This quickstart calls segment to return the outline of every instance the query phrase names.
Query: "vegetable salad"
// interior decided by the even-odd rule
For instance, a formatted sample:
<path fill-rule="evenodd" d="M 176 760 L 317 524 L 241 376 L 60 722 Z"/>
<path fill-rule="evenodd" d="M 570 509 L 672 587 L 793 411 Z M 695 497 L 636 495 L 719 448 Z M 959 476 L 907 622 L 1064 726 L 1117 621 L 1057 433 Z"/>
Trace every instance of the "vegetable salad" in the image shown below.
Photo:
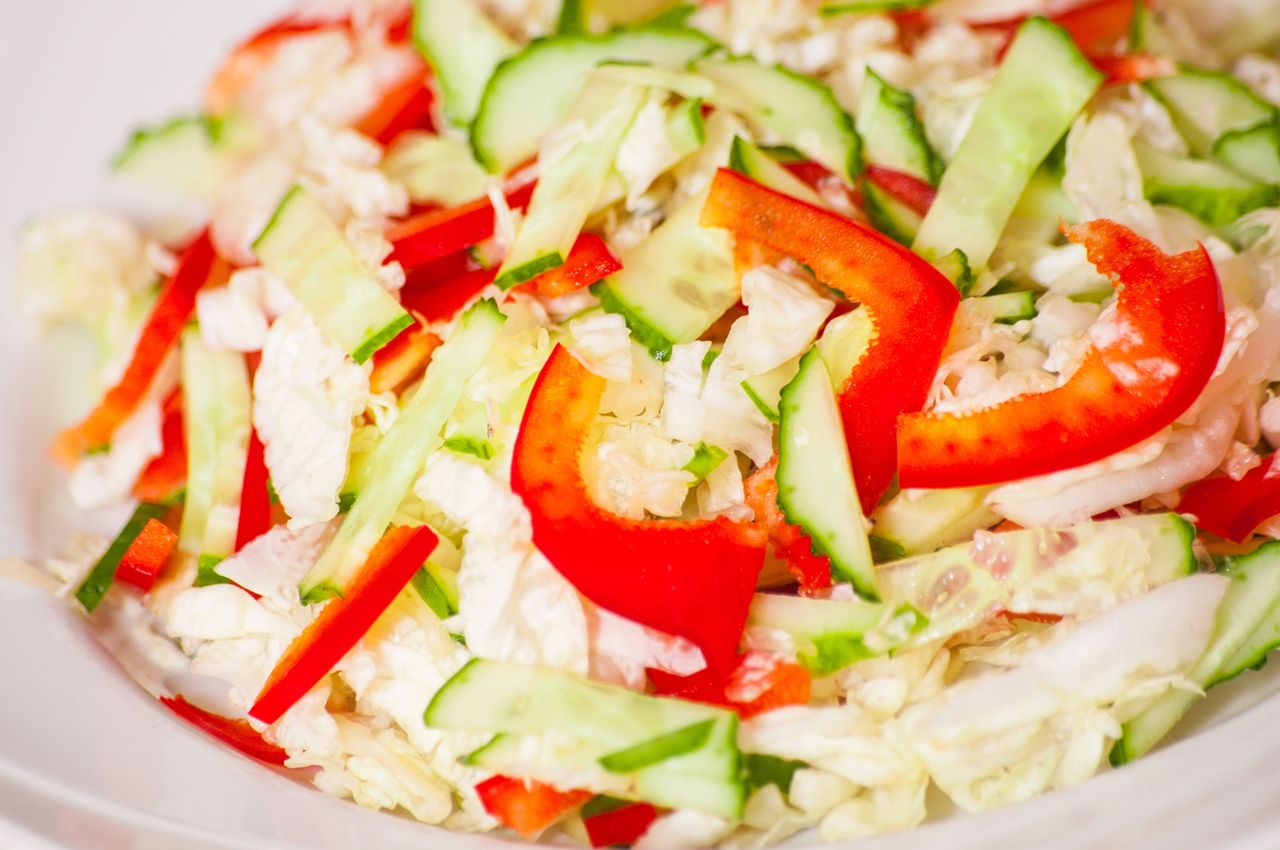
<path fill-rule="evenodd" d="M 116 175 L 192 201 L 201 218 L 174 240 L 108 210 L 36 216 L 22 229 L 18 300 L 39 321 L 83 326 L 102 352 L 90 409 L 51 442 L 79 507 L 135 506 L 114 540 L 81 536 L 49 565 L 87 617 L 131 623 L 157 664 L 218 681 L 202 698 L 143 681 L 176 716 L 257 760 L 308 773 L 323 791 L 449 828 L 642 847 L 766 846 L 808 829 L 832 841 L 909 828 L 925 820 L 931 786 L 970 813 L 1079 783 L 1150 752 L 1214 685 L 1261 665 L 1280 640 L 1280 400 L 1280 9 L 1267 2 L 1179 0 L 704 0 L 340 0 L 304 6 L 239 43 L 212 76 L 197 111 L 137 131 L 113 162 Z"/>

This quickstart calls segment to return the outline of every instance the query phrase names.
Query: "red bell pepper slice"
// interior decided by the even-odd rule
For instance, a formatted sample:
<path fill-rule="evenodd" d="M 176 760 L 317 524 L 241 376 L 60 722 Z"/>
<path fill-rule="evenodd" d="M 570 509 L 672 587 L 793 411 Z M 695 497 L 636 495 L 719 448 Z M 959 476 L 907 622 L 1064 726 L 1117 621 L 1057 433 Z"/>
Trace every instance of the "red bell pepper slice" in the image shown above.
<path fill-rule="evenodd" d="M 204 100 L 207 111 L 214 115 L 224 115 L 232 110 L 239 95 L 273 60 L 282 43 L 291 37 L 326 29 L 351 29 L 348 18 L 319 20 L 291 14 L 272 23 L 237 45 L 207 83 Z"/>
<path fill-rule="evenodd" d="M 172 554 L 179 537 L 165 524 L 155 519 L 149 519 L 126 551 L 116 569 L 115 579 L 130 585 L 145 593 L 150 591 Z"/>
<path fill-rule="evenodd" d="M 411 271 L 401 292 L 402 307 L 422 317 L 428 324 L 451 320 L 495 280 L 498 267 L 479 269 L 464 272 L 448 278 L 439 278 L 429 274 L 420 275 Z"/>
<path fill-rule="evenodd" d="M 1268 520 L 1280 514 L 1280 468 L 1273 453 L 1238 481 L 1224 475 L 1207 478 L 1189 486 L 1178 508 L 1179 512 L 1194 515 L 1198 527 L 1225 539 L 1240 543 L 1248 539 L 1258 527 Z"/>
<path fill-rule="evenodd" d="M 180 695 L 175 698 L 160 697 L 160 702 L 179 717 L 245 755 L 270 765 L 284 766 L 288 756 L 285 750 L 267 741 L 244 720 L 228 718 L 205 710 L 191 704 Z"/>
<path fill-rule="evenodd" d="M 269 531 L 272 525 L 272 509 L 268 487 L 268 471 L 265 464 L 264 447 L 256 429 L 251 427 L 243 478 L 236 538 L 234 551 L 239 552 L 246 545 Z"/>
<path fill-rule="evenodd" d="M 146 320 L 129 364 L 123 375 L 82 422 L 61 432 L 54 441 L 51 454 L 64 466 L 72 466 L 86 451 L 109 444 L 116 429 L 133 414 L 146 395 L 194 309 L 198 291 L 215 276 L 227 274 L 227 266 L 218 259 L 206 229 L 181 255 L 177 269 L 161 291 Z"/>
<path fill-rule="evenodd" d="M 938 488 L 983 485 L 1046 474 L 1100 460 L 1150 437 L 1176 420 L 1197 398 L 1212 375 L 1222 351 L 1225 323 L 1222 293 L 1214 267 L 1202 246 L 1172 257 L 1119 223 L 1101 219 L 1063 230 L 1072 241 L 1084 246 L 1097 269 L 1118 283 L 1115 318 L 1093 329 L 1094 346 L 1077 372 L 1063 385 L 1047 392 L 1020 396 L 995 406 L 963 416 L 927 414 L 904 417 L 899 433 L 900 483 L 905 488 Z"/>
<path fill-rule="evenodd" d="M 577 790 L 561 791 L 547 784 L 497 775 L 477 784 L 476 791 L 486 811 L 505 826 L 525 837 L 533 837 L 593 796 L 590 792 Z"/>
<path fill-rule="evenodd" d="M 353 125 L 353 129 L 385 146 L 389 145 L 403 132 L 413 129 L 430 130 L 434 128 L 432 117 L 434 95 L 428 83 L 431 76 L 430 71 L 425 65 L 419 65 L 386 92 L 381 101 Z"/>
<path fill-rule="evenodd" d="M 631 803 L 584 818 L 584 824 L 590 844 L 594 848 L 614 846 L 628 846 L 635 843 L 642 837 L 659 815 L 659 811 L 651 805 L 643 803 Z"/>
<path fill-rule="evenodd" d="M 773 191 L 729 170 L 720 169 L 701 217 L 703 226 L 727 228 L 739 238 L 760 243 L 812 268 L 817 278 L 867 308 L 874 328 L 872 341 L 840 391 L 839 401 L 856 482 L 864 512 L 870 514 L 892 481 L 897 465 L 896 435 L 899 415 L 923 409 L 961 297 L 955 287 L 926 261 L 878 233 L 837 214 Z"/>
<path fill-rule="evenodd" d="M 489 199 L 485 196 L 456 208 L 433 210 L 419 214 L 391 226 L 385 234 L 394 247 L 389 260 L 399 262 L 407 271 L 471 247 L 492 237 L 495 229 L 495 211 Z M 531 182 L 509 192 L 506 196 L 508 205 L 514 209 L 522 209 L 528 205 L 535 184 Z"/>
<path fill-rule="evenodd" d="M 277 663 L 249 713 L 254 718 L 269 724 L 273 723 L 319 682 L 365 634 L 404 588 L 437 545 L 437 536 L 426 526 L 410 527 L 402 526 L 390 529 L 375 547 L 346 594 L 328 602 L 317 617 L 292 643 Z"/>
<path fill-rule="evenodd" d="M 166 504 L 174 501 L 185 486 L 187 471 L 187 457 L 183 424 L 182 395 L 180 390 L 175 390 L 165 402 L 161 453 L 150 461 L 141 474 L 133 489 L 133 494 L 139 501 Z"/>
<path fill-rule="evenodd" d="M 372 371 L 370 377 L 370 391 L 375 394 L 395 390 L 414 378 L 422 374 L 435 351 L 443 342 L 440 337 L 428 331 L 421 321 L 415 320 L 415 324 L 407 328 L 374 355 Z"/>
<path fill-rule="evenodd" d="M 522 497 L 531 513 L 534 543 L 566 579 L 596 604 L 632 621 L 690 640 L 702 650 L 710 672 L 731 670 L 764 554 L 763 534 L 722 517 L 692 521 L 669 520 L 637 521 L 609 514 L 591 499 L 581 474 L 581 457 L 594 424 L 607 381 L 586 370 L 563 346 L 557 346 L 538 378 L 529 401 L 514 450 L 511 477 L 513 491 Z"/>
<path fill-rule="evenodd" d="M 1178 72 L 1177 64 L 1170 58 L 1143 53 L 1135 53 L 1116 56 L 1098 56 L 1090 57 L 1091 63 L 1106 76 L 1106 84 L 1120 84 L 1135 83 L 1174 75 Z"/>
<path fill-rule="evenodd" d="M 587 233 L 579 236 L 566 260 L 562 265 L 541 274 L 518 287 L 517 291 L 535 293 L 547 298 L 555 298 L 594 284 L 619 271 L 623 266 L 610 251 L 602 238 L 595 234 Z"/>
<path fill-rule="evenodd" d="M 741 662 L 728 683 L 726 694 L 730 702 L 744 720 L 769 711 L 790 706 L 807 704 L 810 700 L 812 677 L 808 670 L 802 666 L 762 652 L 750 652 L 744 655 Z"/>
<path fill-rule="evenodd" d="M 777 502 L 778 488 L 776 477 L 777 457 L 753 473 L 745 481 L 746 504 L 754 511 L 755 522 L 766 528 L 775 556 L 786 563 L 789 571 L 799 583 L 802 594 L 809 594 L 831 587 L 830 561 L 826 556 L 813 554 L 811 540 L 799 526 L 789 524 Z"/>
<path fill-rule="evenodd" d="M 1110 55 L 1129 33 L 1134 10 L 1134 0 L 1091 0 L 1060 13 L 1048 16 L 1049 20 L 1066 30 L 1080 50 L 1088 56 Z M 1010 19 L 977 23 L 972 26 L 976 29 L 1000 34 L 1007 40 L 1001 49 L 1001 56 L 1018 29 L 1028 19 L 1024 14 Z"/>
<path fill-rule="evenodd" d="M 865 178 L 921 216 L 927 214 L 937 194 L 936 188 L 927 182 L 907 173 L 868 164 L 864 173 Z"/>

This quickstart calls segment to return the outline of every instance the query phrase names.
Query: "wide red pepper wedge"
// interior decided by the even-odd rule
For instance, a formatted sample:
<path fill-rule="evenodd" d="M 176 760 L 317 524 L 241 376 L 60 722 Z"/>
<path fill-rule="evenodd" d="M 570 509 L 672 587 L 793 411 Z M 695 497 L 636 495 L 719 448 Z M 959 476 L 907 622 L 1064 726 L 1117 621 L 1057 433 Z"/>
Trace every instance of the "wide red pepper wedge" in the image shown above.
<path fill-rule="evenodd" d="M 390 227 L 386 235 L 394 248 L 389 260 L 399 262 L 407 271 L 474 246 L 492 237 L 495 230 L 495 212 L 490 200 L 486 196 L 455 208 L 431 210 L 411 217 Z M 530 182 L 507 193 L 506 200 L 511 209 L 522 209 L 528 205 L 535 184 Z"/>
<path fill-rule="evenodd" d="M 134 485 L 133 494 L 139 501 L 166 504 L 173 502 L 184 489 L 187 475 L 187 461 L 181 391 L 177 388 L 165 402 L 161 453 L 149 462 Z"/>
<path fill-rule="evenodd" d="M 373 139 L 385 147 L 389 145 L 403 132 L 414 129 L 433 130 L 432 112 L 435 96 L 428 83 L 431 77 L 430 70 L 423 64 L 414 68 L 398 83 L 390 88 L 373 108 L 353 125 L 353 129 Z"/>
<path fill-rule="evenodd" d="M 515 291 L 533 293 L 548 298 L 556 298 L 596 283 L 620 270 L 623 266 L 610 251 L 602 238 L 595 234 L 587 233 L 579 236 L 565 261 L 562 265 L 543 273 L 519 286 Z"/>
<path fill-rule="evenodd" d="M 1212 263 L 1202 246 L 1172 257 L 1119 223 L 1100 219 L 1063 230 L 1072 241 L 1084 246 L 1093 265 L 1119 285 L 1114 317 L 1102 321 L 1092 330 L 1093 347 L 1078 370 L 1064 385 L 1044 393 L 1019 396 L 993 407 L 962 416 L 926 414 L 904 417 L 899 433 L 900 483 L 903 488 L 941 488 L 983 485 L 1042 475 L 1091 463 L 1137 444 L 1174 422 L 1196 400 L 1211 376 L 1222 352 L 1225 324 L 1222 292 Z"/>
<path fill-rule="evenodd" d="M 595 848 L 632 845 L 640 839 L 659 816 L 659 811 L 651 805 L 643 803 L 625 803 L 617 807 L 589 816 L 584 816 L 583 821 L 590 845 Z"/>
<path fill-rule="evenodd" d="M 522 497 L 531 513 L 534 543 L 564 577 L 594 603 L 624 618 L 689 640 L 702 650 L 710 673 L 726 673 L 732 668 L 765 552 L 762 533 L 722 517 L 692 521 L 667 520 L 637 521 L 608 513 L 591 499 L 581 474 L 581 459 L 596 418 L 606 381 L 585 369 L 563 346 L 557 346 L 538 378 L 527 407 L 514 450 L 511 477 L 513 491 Z"/>
<path fill-rule="evenodd" d="M 544 783 L 498 775 L 477 784 L 475 789 L 486 811 L 505 826 L 525 837 L 532 837 L 553 824 L 570 811 L 584 803 L 593 795 L 589 791 L 561 791 Z"/>
<path fill-rule="evenodd" d="M 1274 454 L 1263 459 L 1262 463 L 1237 481 L 1225 475 L 1208 478 L 1190 485 L 1178 506 L 1178 512 L 1195 516 L 1197 526 L 1218 536 L 1238 543 L 1247 540 L 1260 525 L 1280 514 L 1280 470 Z"/>
<path fill-rule="evenodd" d="M 143 592 L 149 592 L 171 557 L 179 537 L 168 526 L 156 519 L 149 519 L 122 557 L 116 569 L 115 580 L 130 585 Z"/>
<path fill-rule="evenodd" d="M 402 526 L 390 529 L 375 547 L 345 595 L 329 601 L 314 621 L 297 637 L 277 663 L 249 713 L 253 718 L 272 724 L 319 682 L 365 634 L 404 588 L 438 544 L 436 535 L 426 526 L 410 527 Z"/>
<path fill-rule="evenodd" d="M 179 717 L 245 755 L 271 765 L 284 766 L 288 756 L 282 748 L 267 741 L 244 720 L 228 718 L 208 711 L 191 704 L 180 695 L 173 698 L 160 696 L 160 702 Z"/>
<path fill-rule="evenodd" d="M 72 467 L 84 452 L 109 444 L 116 429 L 133 414 L 146 395 L 194 309 L 197 294 L 213 277 L 227 272 L 227 266 L 217 257 L 206 229 L 180 256 L 176 271 L 162 289 L 145 322 L 130 361 L 123 375 L 82 422 L 61 432 L 54 441 L 51 454 L 63 465 Z"/>
<path fill-rule="evenodd" d="M 415 271 L 410 273 L 401 292 L 401 301 L 404 308 L 419 316 L 428 324 L 452 320 L 457 315 L 487 287 L 494 282 L 498 268 L 467 270 L 448 277 L 436 277 L 435 267 L 446 259 L 422 268 L 423 275 Z"/>
<path fill-rule="evenodd" d="M 955 287 L 927 262 L 882 235 L 844 217 L 768 189 L 734 172 L 722 168 L 715 178 L 701 220 L 704 226 L 728 229 L 739 239 L 752 241 L 789 256 L 812 269 L 819 280 L 867 308 L 874 330 L 870 345 L 840 390 L 839 402 L 856 483 L 864 512 L 870 514 L 892 481 L 897 465 L 897 428 L 900 415 L 923 409 L 961 297 Z"/>

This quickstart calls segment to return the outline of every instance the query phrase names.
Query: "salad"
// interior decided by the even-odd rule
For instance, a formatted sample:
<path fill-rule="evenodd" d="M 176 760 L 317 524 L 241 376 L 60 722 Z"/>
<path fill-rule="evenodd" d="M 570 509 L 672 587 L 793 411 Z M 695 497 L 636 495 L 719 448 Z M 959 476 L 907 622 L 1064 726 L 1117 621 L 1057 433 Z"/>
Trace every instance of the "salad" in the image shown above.
<path fill-rule="evenodd" d="M 707 0 L 696 7 L 658 0 L 330 0 L 302 8 L 237 45 L 213 76 L 196 113 L 137 131 L 113 162 L 117 175 L 190 200 L 200 220 L 175 239 L 110 211 L 43 214 L 21 231 L 20 305 L 44 323 L 82 325 L 102 351 L 90 409 L 51 442 L 79 507 L 135 506 L 115 539 L 79 535 L 48 566 L 90 620 L 127 625 L 157 675 L 138 678 L 172 712 L 241 751 L 358 803 L 450 827 L 643 847 L 766 846 L 805 830 L 839 841 L 921 824 L 930 787 L 970 813 L 1076 784 L 1152 751 L 1213 686 L 1263 664 L 1280 639 L 1280 343 L 1280 17 L 1267 2 L 1188 0 Z M 184 692 L 193 674 L 217 685 Z"/>

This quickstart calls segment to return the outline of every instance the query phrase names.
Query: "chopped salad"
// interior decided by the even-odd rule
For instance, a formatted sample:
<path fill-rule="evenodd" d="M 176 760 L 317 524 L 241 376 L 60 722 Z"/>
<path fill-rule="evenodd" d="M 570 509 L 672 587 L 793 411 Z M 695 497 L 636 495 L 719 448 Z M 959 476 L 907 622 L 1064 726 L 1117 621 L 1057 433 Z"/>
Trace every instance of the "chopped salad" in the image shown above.
<path fill-rule="evenodd" d="M 1263 664 L 1280 637 L 1280 305 L 1280 12 L 1267 5 L 1186 0 L 704 0 L 331 0 L 299 9 L 237 45 L 212 77 L 198 112 L 137 131 L 113 162 L 117 175 L 194 201 L 201 220 L 176 240 L 108 211 L 41 215 L 23 228 L 17 296 L 33 317 L 89 330 L 102 353 L 91 409 L 51 444 L 77 506 L 136 505 L 114 540 L 81 536 L 50 565 L 78 609 L 134 625 L 166 668 L 216 680 L 226 699 L 173 691 L 173 676 L 144 682 L 175 715 L 262 762 L 308 773 L 323 791 L 455 829 L 566 836 L 589 845 L 764 847 L 807 829 L 833 841 L 919 825 L 931 786 L 971 813 L 1075 784 L 1148 753 L 1214 685 Z"/>

